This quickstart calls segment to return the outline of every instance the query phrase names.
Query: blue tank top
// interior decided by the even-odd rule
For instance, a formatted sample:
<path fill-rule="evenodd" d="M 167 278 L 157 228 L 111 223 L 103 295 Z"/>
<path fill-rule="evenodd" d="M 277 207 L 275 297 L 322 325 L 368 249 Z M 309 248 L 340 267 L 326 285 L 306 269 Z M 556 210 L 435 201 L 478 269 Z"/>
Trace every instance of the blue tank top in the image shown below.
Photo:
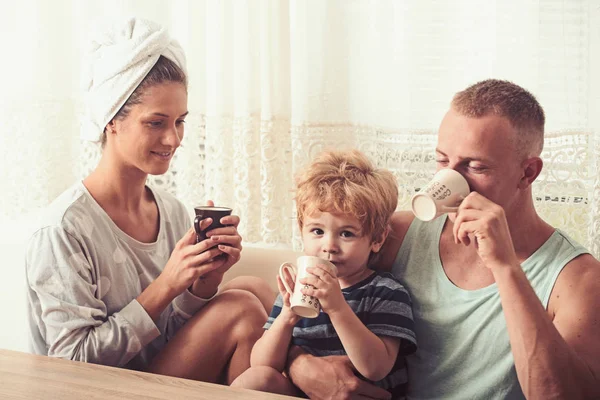
<path fill-rule="evenodd" d="M 439 252 L 439 241 L 447 216 L 442 216 L 428 223 L 415 219 L 409 228 L 392 268 L 393 274 L 402 282 L 409 292 L 412 300 L 416 335 L 419 345 L 417 352 L 407 357 L 409 381 L 409 399 L 523 399 L 524 397 L 518 382 L 498 289 L 496 283 L 477 290 L 463 290 L 454 285 L 447 277 L 442 267 Z M 563 267 L 574 258 L 589 251 L 557 229 L 547 241 L 522 264 L 522 268 L 545 309 L 555 282 Z"/>

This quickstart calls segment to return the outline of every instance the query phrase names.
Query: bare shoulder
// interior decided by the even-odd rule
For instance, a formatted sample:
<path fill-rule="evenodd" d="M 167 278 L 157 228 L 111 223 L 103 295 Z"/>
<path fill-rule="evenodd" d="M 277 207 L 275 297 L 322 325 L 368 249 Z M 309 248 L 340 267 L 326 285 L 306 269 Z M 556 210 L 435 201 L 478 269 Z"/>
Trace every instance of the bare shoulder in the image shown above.
<path fill-rule="evenodd" d="M 551 295 L 548 311 L 553 319 L 554 324 L 563 338 L 586 364 L 595 375 L 600 375 L 600 315 L 598 311 L 600 307 L 600 262 L 590 255 L 586 254 L 578 257 L 567 264 L 560 274 Z"/>
<path fill-rule="evenodd" d="M 600 303 L 600 262 L 590 254 L 582 254 L 569 262 L 563 269 L 560 274 L 553 289 L 549 303 L 549 310 L 552 310 L 554 314 L 564 305 L 573 301 L 580 302 L 589 297 L 589 301 Z"/>
<path fill-rule="evenodd" d="M 393 214 L 391 221 L 391 231 L 386 240 L 381 250 L 381 256 L 380 261 L 378 264 L 380 270 L 389 271 L 391 268 L 410 225 L 414 219 L 412 212 L 406 211 L 400 211 Z"/>
<path fill-rule="evenodd" d="M 401 243 L 415 217 L 413 213 L 409 211 L 399 211 L 394 213 L 391 219 L 392 233 L 391 231 L 390 236 L 394 236 Z"/>

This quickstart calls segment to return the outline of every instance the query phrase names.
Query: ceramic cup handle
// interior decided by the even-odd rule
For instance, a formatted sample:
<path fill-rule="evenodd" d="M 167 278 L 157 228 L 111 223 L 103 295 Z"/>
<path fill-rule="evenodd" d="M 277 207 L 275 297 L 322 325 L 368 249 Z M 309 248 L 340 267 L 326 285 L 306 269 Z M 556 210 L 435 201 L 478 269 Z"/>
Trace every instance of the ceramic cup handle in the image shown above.
<path fill-rule="evenodd" d="M 290 288 L 284 275 L 284 272 L 286 269 L 294 281 L 295 283 L 296 278 L 296 274 L 295 267 L 290 263 L 286 262 L 281 265 L 279 269 L 279 275 L 285 288 L 287 292 L 291 295 L 293 294 L 293 290 L 294 289 Z"/>

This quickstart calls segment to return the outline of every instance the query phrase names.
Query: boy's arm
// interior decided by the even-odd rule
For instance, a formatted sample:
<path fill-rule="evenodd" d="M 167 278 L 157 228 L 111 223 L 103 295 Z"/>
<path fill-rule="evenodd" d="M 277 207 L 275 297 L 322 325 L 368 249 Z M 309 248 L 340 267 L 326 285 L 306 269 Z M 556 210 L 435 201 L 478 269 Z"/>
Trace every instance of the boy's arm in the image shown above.
<path fill-rule="evenodd" d="M 302 289 L 302 293 L 318 298 L 324 311 L 328 314 L 334 328 L 350 360 L 358 372 L 366 378 L 375 381 L 382 379 L 392 370 L 403 338 L 409 346 L 404 350 L 408 352 L 417 348 L 414 337 L 413 320 L 409 293 L 396 280 L 390 277 L 375 277 L 370 285 L 374 285 L 369 295 L 372 299 L 369 309 L 371 327 L 366 326 L 357 316 L 344 297 L 335 273 L 327 268 L 320 265 L 307 269 L 308 275 L 299 281 L 306 286 Z M 381 334 L 383 339 L 376 335 Z"/>
<path fill-rule="evenodd" d="M 369 330 L 356 315 L 348 305 L 328 314 L 335 329 L 350 360 L 358 372 L 366 378 L 373 381 L 377 381 L 382 379 L 389 374 L 396 360 L 400 344 L 400 339 L 395 337 L 379 337 Z"/>
<path fill-rule="evenodd" d="M 252 367 L 259 366 L 269 366 L 282 373 L 286 365 L 287 357 L 290 343 L 294 326 L 298 319 L 288 307 L 284 307 L 271 326 L 255 344 L 251 353 L 250 364 Z"/>

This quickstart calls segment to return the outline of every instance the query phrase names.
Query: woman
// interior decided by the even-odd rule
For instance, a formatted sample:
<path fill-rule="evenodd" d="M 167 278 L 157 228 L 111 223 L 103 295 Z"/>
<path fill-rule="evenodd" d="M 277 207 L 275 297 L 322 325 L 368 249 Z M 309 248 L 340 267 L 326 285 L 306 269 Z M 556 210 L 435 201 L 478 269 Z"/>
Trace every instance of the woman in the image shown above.
<path fill-rule="evenodd" d="M 99 36 L 92 46 L 86 103 L 88 108 L 84 130 L 84 138 L 102 141 L 103 153 L 98 166 L 87 178 L 71 187 L 49 206 L 40 228 L 30 240 L 26 258 L 29 303 L 33 348 L 36 353 L 82 361 L 149 371 L 205 381 L 229 383 L 249 366 L 249 354 L 254 343 L 261 335 L 266 313 L 258 298 L 249 291 L 237 290 L 235 282 L 217 292 L 224 273 L 240 258 L 241 238 L 237 231 L 238 216 L 227 216 L 221 222 L 228 226 L 208 232 L 208 239 L 196 244 L 188 212 L 173 196 L 146 186 L 147 176 L 165 173 L 183 137 L 187 105 L 187 80 L 183 50 L 159 25 L 149 21 L 132 19 Z"/>

